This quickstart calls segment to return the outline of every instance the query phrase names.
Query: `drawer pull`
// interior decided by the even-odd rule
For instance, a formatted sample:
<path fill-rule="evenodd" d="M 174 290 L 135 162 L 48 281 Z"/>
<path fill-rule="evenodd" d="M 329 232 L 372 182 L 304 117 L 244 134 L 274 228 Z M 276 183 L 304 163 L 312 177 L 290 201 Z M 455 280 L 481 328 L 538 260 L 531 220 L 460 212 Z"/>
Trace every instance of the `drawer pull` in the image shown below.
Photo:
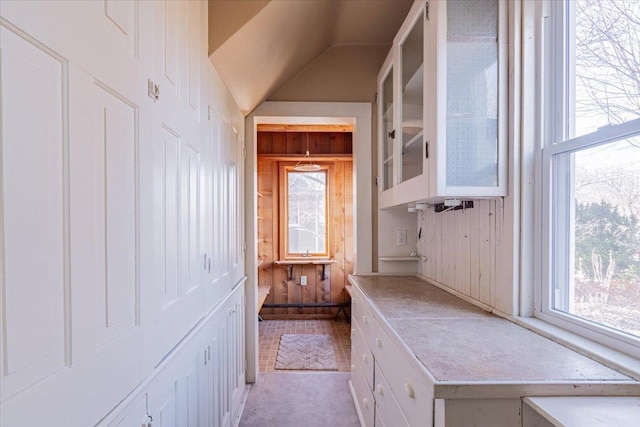
<path fill-rule="evenodd" d="M 384 395 L 383 391 L 383 386 L 380 384 L 378 384 L 376 388 L 377 392 L 382 396 Z"/>
<path fill-rule="evenodd" d="M 368 358 L 366 354 L 363 354 L 362 359 L 364 363 L 367 363 L 367 360 Z"/>
<path fill-rule="evenodd" d="M 410 383 L 406 382 L 405 381 L 404 385 L 407 395 L 410 399 L 414 399 L 415 397 L 415 393 L 413 388 Z"/>
<path fill-rule="evenodd" d="M 376 339 L 376 345 L 381 348 L 382 346 L 382 342 L 380 338 L 378 336 Z"/>
<path fill-rule="evenodd" d="M 363 398 L 362 401 L 363 401 L 363 405 L 365 408 L 369 408 L 369 403 L 367 398 Z"/>

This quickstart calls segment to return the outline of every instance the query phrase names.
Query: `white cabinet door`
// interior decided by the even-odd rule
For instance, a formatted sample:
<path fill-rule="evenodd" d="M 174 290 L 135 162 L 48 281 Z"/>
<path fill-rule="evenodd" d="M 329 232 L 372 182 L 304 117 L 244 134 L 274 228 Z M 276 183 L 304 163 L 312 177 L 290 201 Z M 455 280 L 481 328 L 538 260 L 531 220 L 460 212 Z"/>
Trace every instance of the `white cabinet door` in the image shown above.
<path fill-rule="evenodd" d="M 193 344 L 182 350 L 180 354 L 162 373 L 151 386 L 148 393 L 149 403 L 149 411 L 153 418 L 153 427 L 197 427 L 207 425 L 200 421 L 200 412 L 199 408 L 200 402 L 199 377 L 200 373 L 199 364 L 202 360 L 200 354 L 201 346 L 199 340 L 194 340 Z"/>
<path fill-rule="evenodd" d="M 154 118 L 153 153 L 154 234 L 155 238 L 153 253 L 155 272 L 152 291 L 149 297 L 149 315 L 156 326 L 155 333 L 149 335 L 147 343 L 150 359 L 147 364 L 153 366 L 179 341 L 204 313 L 204 296 L 200 276 L 204 269 L 204 260 L 200 252 L 201 172 L 202 158 L 201 105 L 202 79 L 206 48 L 206 36 L 202 14 L 206 15 L 206 3 L 198 1 L 166 1 L 154 2 L 154 71 L 152 79 L 159 89 Z"/>
<path fill-rule="evenodd" d="M 1 425 L 90 425 L 100 419 L 140 382 L 141 335 L 140 302 L 142 268 L 140 254 L 148 236 L 140 229 L 149 210 L 139 205 L 145 192 L 146 150 L 142 147 L 149 142 L 153 102 L 147 97 L 146 80 L 152 68 L 150 60 L 152 11 L 148 3 L 108 1 L 102 3 L 45 1 L 3 2 L 0 46 L 2 61 L 2 226 L 5 267 L 3 327 L 3 349 L 2 396 Z"/>
<path fill-rule="evenodd" d="M 430 158 L 433 169 L 430 182 L 430 196 L 480 197 L 503 196 L 507 194 L 507 140 L 506 129 L 508 113 L 507 108 L 507 12 L 508 2 L 493 0 L 470 1 L 466 0 L 453 0 L 445 2 L 431 2 L 430 12 L 433 29 L 427 40 L 437 40 L 437 46 L 432 49 L 437 78 L 428 81 L 437 83 L 437 87 L 432 89 L 436 95 L 429 98 L 436 105 L 430 116 L 432 120 L 431 132 L 428 139 L 435 143 Z"/>

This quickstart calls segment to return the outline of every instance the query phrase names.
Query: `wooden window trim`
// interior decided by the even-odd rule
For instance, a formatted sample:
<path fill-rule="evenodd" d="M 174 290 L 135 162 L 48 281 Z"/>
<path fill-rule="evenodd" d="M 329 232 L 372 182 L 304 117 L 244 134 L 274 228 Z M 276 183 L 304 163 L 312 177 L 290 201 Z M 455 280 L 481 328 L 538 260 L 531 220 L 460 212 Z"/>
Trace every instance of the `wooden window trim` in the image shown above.
<path fill-rule="evenodd" d="M 335 168 L 333 163 L 317 163 L 323 168 L 318 171 L 324 171 L 326 175 L 325 208 L 325 247 L 326 251 L 323 253 L 310 253 L 308 257 L 301 254 L 291 253 L 288 252 L 288 185 L 287 181 L 288 173 L 294 170 L 295 163 L 289 162 L 280 162 L 278 175 L 279 185 L 278 197 L 279 211 L 279 250 L 280 260 L 309 260 L 326 259 L 331 258 L 331 251 L 330 246 L 331 240 L 330 231 L 331 215 L 330 196 L 335 173 Z"/>

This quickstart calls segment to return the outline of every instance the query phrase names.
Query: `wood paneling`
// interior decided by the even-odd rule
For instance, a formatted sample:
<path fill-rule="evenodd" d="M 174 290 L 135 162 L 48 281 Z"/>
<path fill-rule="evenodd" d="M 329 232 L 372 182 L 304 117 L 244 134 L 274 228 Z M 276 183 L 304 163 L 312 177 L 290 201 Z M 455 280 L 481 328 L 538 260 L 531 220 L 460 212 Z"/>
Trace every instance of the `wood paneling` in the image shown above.
<path fill-rule="evenodd" d="M 275 265 L 274 261 L 278 260 L 280 247 L 279 230 L 280 224 L 279 181 L 279 172 L 284 164 L 296 164 L 291 162 L 284 162 L 268 157 L 258 156 L 258 166 L 258 281 L 260 286 L 271 286 L 271 291 L 264 304 L 277 303 L 300 303 L 345 302 L 344 286 L 347 282 L 347 275 L 353 272 L 353 167 L 351 161 L 344 161 L 329 162 L 329 245 L 330 255 L 336 262 L 326 266 L 324 279 L 322 279 L 322 265 L 295 265 L 293 269 L 293 280 L 289 280 L 288 265 Z M 336 316 L 337 308 L 311 308 L 263 308 L 261 314 L 265 319 L 284 318 L 319 318 Z M 265 152 L 281 149 L 288 141 L 296 141 L 288 134 L 272 133 L 263 137 Z M 319 138 L 321 144 L 332 144 L 331 139 L 323 136 Z M 301 287 L 299 278 L 303 275 L 307 276 L 307 285 Z"/>
<path fill-rule="evenodd" d="M 296 156 L 304 155 L 306 150 L 308 136 L 308 141 L 309 151 L 312 157 L 315 155 L 328 155 L 333 154 L 337 155 L 352 154 L 353 150 L 352 143 L 352 134 L 347 132 L 257 132 L 257 151 L 259 155 L 269 154 L 287 156 Z"/>

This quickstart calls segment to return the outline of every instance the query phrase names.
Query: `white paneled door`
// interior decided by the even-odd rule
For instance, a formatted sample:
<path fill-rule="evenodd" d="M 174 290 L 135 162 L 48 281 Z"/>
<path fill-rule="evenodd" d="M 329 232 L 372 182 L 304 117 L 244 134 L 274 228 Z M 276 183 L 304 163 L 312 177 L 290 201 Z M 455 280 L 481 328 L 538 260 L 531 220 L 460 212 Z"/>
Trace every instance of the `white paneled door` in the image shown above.
<path fill-rule="evenodd" d="M 167 1 L 153 1 L 154 15 L 153 25 L 154 43 L 153 81 L 159 88 L 159 97 L 155 106 L 153 144 L 153 204 L 155 213 L 153 231 L 154 286 L 150 295 L 148 309 L 156 327 L 153 334 L 148 335 L 145 344 L 149 351 L 148 367 L 154 367 L 204 314 L 204 296 L 201 278 L 205 265 L 200 246 L 201 198 L 203 150 L 205 134 L 202 116 L 201 95 L 205 89 L 202 84 L 206 69 L 206 3 L 199 1 Z"/>
<path fill-rule="evenodd" d="M 145 274 L 140 253 L 153 245 L 145 228 L 150 208 L 145 198 L 150 151 L 145 146 L 150 140 L 154 102 L 147 96 L 147 80 L 153 70 L 151 25 L 153 10 L 147 2 L 106 0 L 102 2 L 2 2 L 0 29 L 0 91 L 2 104 L 1 189 L 2 270 L 1 339 L 1 425 L 88 425 L 95 422 L 96 414 L 105 414 L 141 381 L 142 331 L 140 313 L 141 278 Z"/>

